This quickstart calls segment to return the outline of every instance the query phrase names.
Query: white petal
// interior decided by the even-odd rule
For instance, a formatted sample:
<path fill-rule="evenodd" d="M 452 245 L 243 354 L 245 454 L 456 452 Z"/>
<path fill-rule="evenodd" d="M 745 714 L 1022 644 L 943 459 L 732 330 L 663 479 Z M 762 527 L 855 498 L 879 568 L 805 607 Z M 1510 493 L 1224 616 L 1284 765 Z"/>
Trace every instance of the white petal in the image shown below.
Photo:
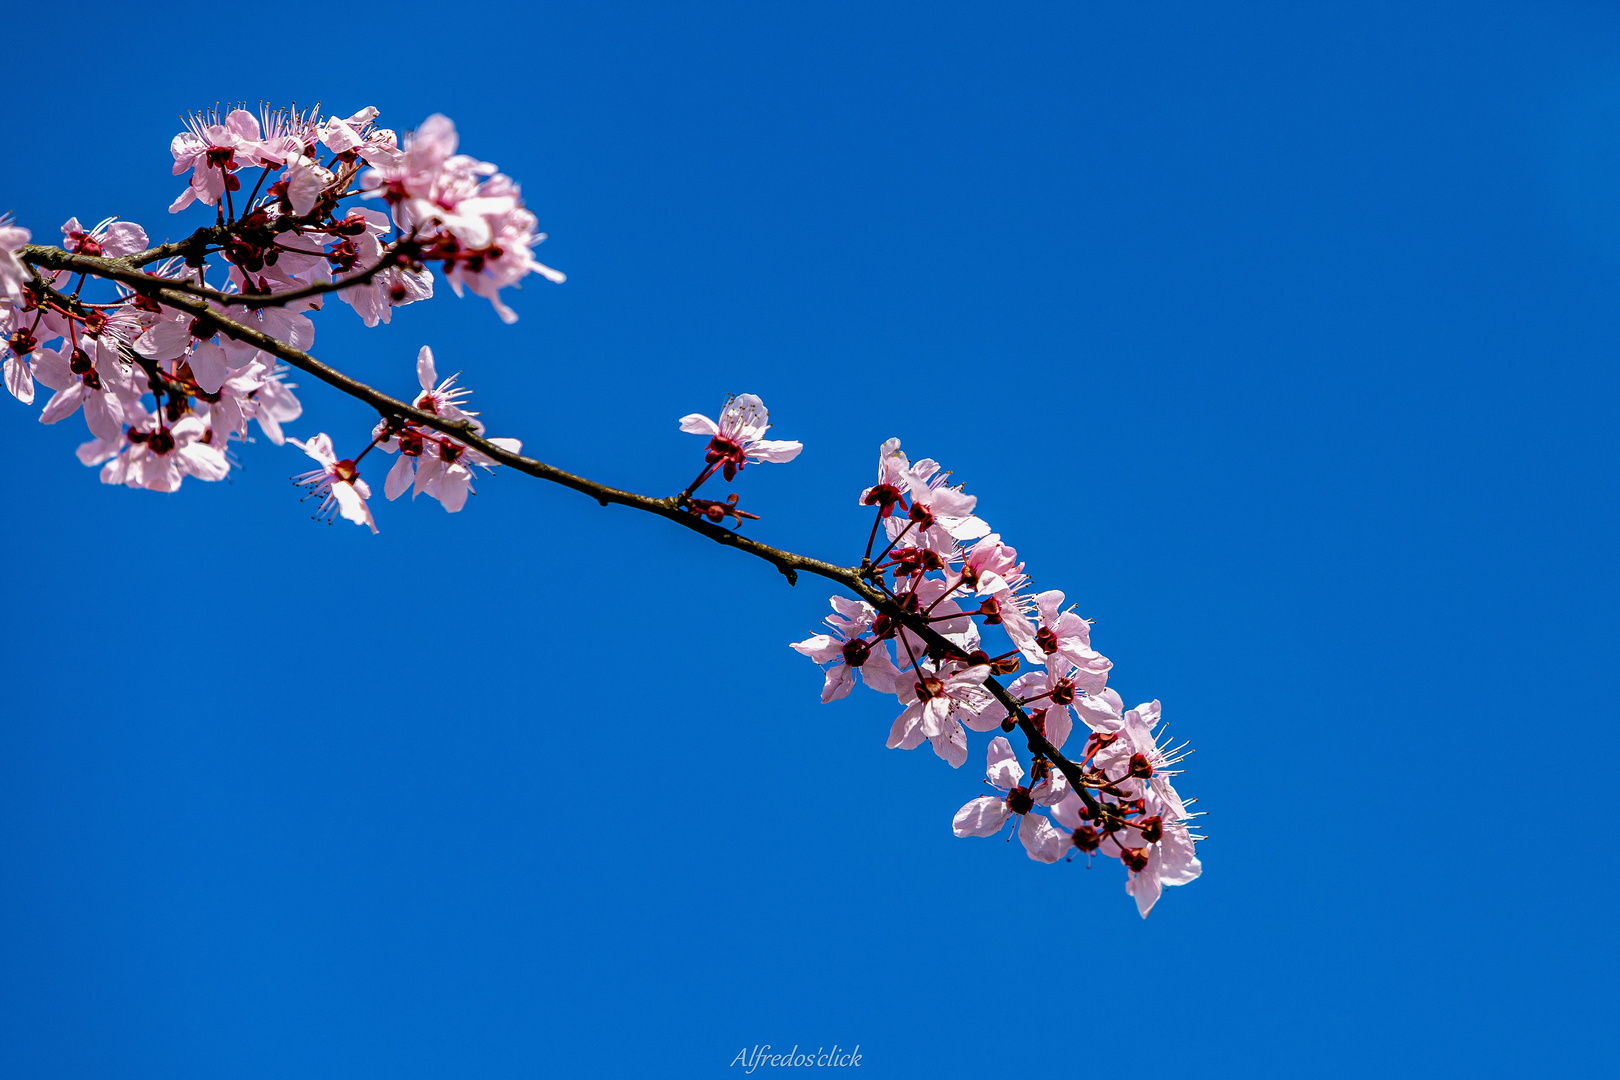
<path fill-rule="evenodd" d="M 413 458 L 402 453 L 385 478 L 385 495 L 391 501 L 396 499 L 408 489 L 414 478 Z"/>
<path fill-rule="evenodd" d="M 433 355 L 430 348 L 424 344 L 419 351 L 417 362 L 417 372 L 420 385 L 424 391 L 432 391 L 436 386 L 438 382 Z"/>
<path fill-rule="evenodd" d="M 953 820 L 953 832 L 958 837 L 995 835 L 1003 826 L 1009 812 L 1004 798 L 987 796 L 982 796 L 967 803 L 958 811 Z"/>
<path fill-rule="evenodd" d="M 9 355 L 4 362 L 4 380 L 7 390 L 23 404 L 30 404 L 34 401 L 35 392 L 33 375 L 27 363 L 21 358 Z"/>
<path fill-rule="evenodd" d="M 992 784 L 1003 789 L 1010 789 L 1017 786 L 1024 775 L 1024 771 L 1019 764 L 1008 740 L 1002 736 L 997 736 L 991 740 L 987 750 L 987 777 Z"/>

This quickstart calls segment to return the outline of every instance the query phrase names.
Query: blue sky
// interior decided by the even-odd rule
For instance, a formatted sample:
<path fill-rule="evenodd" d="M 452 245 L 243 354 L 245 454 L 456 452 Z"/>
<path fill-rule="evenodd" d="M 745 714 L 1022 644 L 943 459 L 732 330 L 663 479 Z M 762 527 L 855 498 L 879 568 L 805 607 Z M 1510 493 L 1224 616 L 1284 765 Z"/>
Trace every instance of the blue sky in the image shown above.
<path fill-rule="evenodd" d="M 314 352 L 388 390 L 410 392 L 420 344 L 476 389 L 487 421 L 541 459 L 650 494 L 674 491 L 694 473 L 700 445 L 674 421 L 752 390 L 804 455 L 740 477 L 753 535 L 838 562 L 858 558 L 868 518 L 853 504 L 888 436 L 951 467 L 1037 578 L 1080 604 L 1128 702 L 1160 698 L 1175 731 L 1198 745 L 1184 786 L 1208 812 L 1203 877 L 1138 920 L 1117 865 L 1038 867 L 1004 843 L 952 838 L 949 816 L 978 791 L 983 735 L 964 770 L 882 747 L 894 708 L 872 694 L 820 707 L 817 672 L 785 645 L 814 631 L 828 593 L 638 516 L 514 474 L 494 477 L 455 518 L 426 501 L 379 506 L 380 535 L 312 524 L 291 483 L 297 451 L 254 444 L 229 484 L 189 483 L 174 497 L 102 487 L 72 456 L 82 428 L 0 400 L 8 647 L 0 655 L 0 1061 L 17 1077 L 724 1076 L 739 1048 L 856 1045 L 874 1075 L 985 1076 L 1012 1068 L 1234 1076 L 1593 1075 L 1613 1060 L 1614 843 L 1602 822 L 1615 797 L 1616 355 L 1620 350 L 1620 15 L 1604 5 L 915 6 L 515 6 L 181 10 L 63 3 L 9 12 L 8 39 L 34 43 L 0 110 L 13 146 L 0 201 L 43 238 L 64 218 L 119 214 L 176 237 L 203 220 L 197 209 L 171 219 L 168 142 L 183 111 L 235 99 L 377 107 L 400 128 L 438 110 L 523 186 L 568 284 L 525 288 L 508 328 L 478 299 L 417 305 L 374 331 L 336 307 L 319 318 Z M 363 437 L 374 417 L 306 380 L 296 433 Z"/>

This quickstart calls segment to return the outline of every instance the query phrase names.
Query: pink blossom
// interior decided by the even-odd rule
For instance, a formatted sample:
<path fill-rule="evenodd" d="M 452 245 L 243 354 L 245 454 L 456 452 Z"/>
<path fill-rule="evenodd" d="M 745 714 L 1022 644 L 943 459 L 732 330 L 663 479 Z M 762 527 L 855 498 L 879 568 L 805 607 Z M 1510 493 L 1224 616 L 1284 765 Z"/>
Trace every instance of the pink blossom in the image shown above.
<path fill-rule="evenodd" d="M 19 250 L 31 241 L 31 231 L 15 225 L 9 213 L 0 216 L 0 295 L 14 304 L 22 304 L 22 286 L 31 276 L 29 270 L 20 260 Z"/>
<path fill-rule="evenodd" d="M 1142 812 L 1114 831 L 1099 836 L 1087 817 L 1083 802 L 1073 792 L 1053 807 L 1053 815 L 1064 827 L 1073 830 L 1072 846 L 1080 850 L 1089 850 L 1093 847 L 1106 856 L 1120 859 L 1128 869 L 1127 893 L 1135 899 L 1141 917 L 1146 918 L 1162 893 L 1163 887 L 1189 883 L 1201 875 L 1201 864 L 1196 855 L 1196 840 L 1183 820 L 1151 793 L 1145 797 Z"/>
<path fill-rule="evenodd" d="M 1009 623 L 1008 632 L 1025 657 L 1035 663 L 1045 663 L 1050 656 L 1059 656 L 1077 669 L 1073 676 L 1076 683 L 1090 693 L 1101 692 L 1106 682 L 1112 663 L 1089 647 L 1090 623 L 1071 611 L 1060 611 L 1065 598 L 1064 593 L 1056 589 L 1038 594 L 1035 599 L 1040 616 L 1040 626 L 1031 634 L 1026 626 L 1015 627 Z"/>
<path fill-rule="evenodd" d="M 433 274 L 426 269 L 418 271 L 392 266 L 374 275 L 369 280 L 338 291 L 339 298 L 350 305 L 369 328 L 390 321 L 393 308 L 433 297 Z M 345 239 L 353 248 L 354 273 L 376 265 L 384 256 L 383 238 L 392 227 L 387 215 L 369 209 L 355 208 L 348 220 L 352 222 L 357 218 L 364 223 L 364 231 Z"/>
<path fill-rule="evenodd" d="M 973 514 L 977 498 L 946 484 L 948 476 L 933 459 L 923 459 L 906 469 L 902 476 L 910 503 L 907 517 L 889 516 L 883 521 L 890 540 L 932 551 L 948 561 L 958 555 L 957 541 L 977 539 L 990 533 L 990 526 Z"/>
<path fill-rule="evenodd" d="M 348 459 L 336 460 L 331 438 L 323 432 L 304 442 L 294 439 L 288 439 L 321 466 L 295 478 L 295 483 L 310 489 L 312 495 L 322 497 L 316 516 L 329 516 L 336 510 L 347 520 L 368 526 L 375 535 L 378 531 L 366 502 L 371 493 L 368 484 L 359 477 L 355 462 Z"/>
<path fill-rule="evenodd" d="M 1073 721 L 1071 707 L 1081 696 L 1072 678 L 1075 669 L 1065 661 L 1060 660 L 1051 667 L 1031 671 L 1014 680 L 1008 688 L 1011 697 L 1024 703 L 1027 712 L 1041 714 L 1040 725 L 1045 736 L 1055 749 L 1061 750 L 1072 731 Z M 999 702 L 993 702 L 969 727 L 985 732 L 998 725 L 1009 713 Z"/>
<path fill-rule="evenodd" d="M 386 423 L 379 423 L 373 436 L 383 451 L 401 454 L 385 479 L 385 496 L 392 501 L 413 487 L 413 498 L 424 493 L 440 501 L 447 512 L 458 512 L 473 489 L 472 484 L 477 466 L 491 472 L 498 463 L 476 449 L 440 433 L 410 425 L 404 430 L 391 434 Z M 475 413 L 461 407 L 472 391 L 455 385 L 458 375 L 439 380 L 431 348 L 424 346 L 418 352 L 417 373 L 421 392 L 413 402 L 415 408 L 455 422 L 467 422 L 475 434 L 484 434 L 485 426 Z M 521 441 L 510 438 L 491 438 L 491 442 L 512 453 L 521 453 Z"/>
<path fill-rule="evenodd" d="M 1187 817 L 1183 801 L 1173 786 L 1172 779 L 1182 771 L 1175 767 L 1189 754 L 1186 744 L 1172 745 L 1162 724 L 1160 701 L 1154 700 L 1126 712 L 1116 737 L 1096 751 L 1092 762 L 1111 778 L 1117 778 L 1117 786 L 1134 795 L 1142 794 L 1145 786 L 1169 808 L 1173 816 L 1179 819 Z"/>
<path fill-rule="evenodd" d="M 863 490 L 859 505 L 879 507 L 879 517 L 888 518 L 898 509 L 906 509 L 905 499 L 906 489 L 905 476 L 910 467 L 909 459 L 900 448 L 901 444 L 899 438 L 890 438 L 880 446 L 880 454 L 877 484 Z"/>
<path fill-rule="evenodd" d="M 502 321 L 515 322 L 517 315 L 500 301 L 498 292 L 534 271 L 559 284 L 566 276 L 534 259 L 533 250 L 546 236 L 536 231 L 537 219 L 523 207 L 519 186 L 489 163 L 455 152 L 459 141 L 453 122 L 436 113 L 408 136 L 403 150 L 375 145 L 359 152 L 374 167 L 361 179 L 368 197 L 382 196 L 390 203 L 397 226 L 420 242 L 424 259 L 443 260 L 446 277 L 458 296 L 464 286 L 491 301 Z"/>
<path fill-rule="evenodd" d="M 35 394 L 35 386 L 29 358 L 37 342 L 29 335 L 15 335 L 16 313 L 9 301 L 0 299 L 0 339 L 7 341 L 7 354 L 3 362 L 3 375 L 7 390 L 24 404 L 32 404 Z"/>
<path fill-rule="evenodd" d="M 268 106 L 261 106 L 259 122 L 259 138 L 245 148 L 254 163 L 277 169 L 299 156 L 313 156 L 318 138 L 317 117 L 313 112 L 305 110 L 283 109 L 271 110 Z"/>
<path fill-rule="evenodd" d="M 959 587 L 971 589 L 975 595 L 986 597 L 1020 588 L 1029 580 L 1023 572 L 1024 564 L 1017 561 L 1016 549 L 1002 543 L 999 534 L 992 533 L 977 541 L 964 557 L 963 566 L 957 577 Z"/>
<path fill-rule="evenodd" d="M 730 396 L 722 409 L 719 423 L 701 414 L 688 414 L 679 421 L 680 431 L 711 437 L 706 459 L 711 466 L 719 466 L 728 482 L 749 462 L 785 462 L 793 460 L 802 451 L 803 445 L 797 441 L 766 440 L 762 437 L 769 427 L 769 413 L 760 398 L 752 394 Z"/>
<path fill-rule="evenodd" d="M 63 342 L 57 350 L 41 350 L 34 354 L 33 373 L 37 380 L 56 391 L 41 413 L 40 423 L 54 424 L 83 408 L 86 422 L 93 434 L 104 440 L 116 440 L 123 434 L 124 406 L 109 379 L 104 380 L 86 353 Z"/>
<path fill-rule="evenodd" d="M 832 634 L 818 634 L 789 646 L 820 665 L 827 665 L 821 701 L 825 703 L 845 697 L 853 687 L 857 672 L 868 686 L 883 693 L 894 693 L 901 674 L 895 666 L 886 643 L 881 640 L 866 640 L 863 636 L 871 630 L 876 611 L 867 603 L 832 596 L 831 601 L 835 614 L 824 619 L 832 630 Z"/>
<path fill-rule="evenodd" d="M 170 427 L 155 423 L 150 431 L 145 427 L 150 417 L 144 408 L 133 406 L 127 416 L 133 425 L 119 438 L 110 439 L 103 436 L 78 448 L 78 457 L 86 466 L 105 462 L 100 475 L 101 482 L 165 492 L 177 491 L 186 475 L 211 482 L 224 479 L 230 467 L 221 451 L 210 443 L 210 433 L 204 421 L 196 415 L 186 415 Z"/>
<path fill-rule="evenodd" d="M 186 130 L 176 135 L 171 143 L 171 153 L 174 159 L 173 175 L 192 173 L 188 186 L 170 207 L 170 213 L 177 212 L 199 198 L 206 205 L 215 206 L 227 190 L 237 191 L 241 186 L 234 174 L 243 164 L 251 163 L 261 133 L 257 119 L 243 109 L 234 109 L 222 121 L 215 112 L 194 114 L 186 119 Z M 242 152 L 244 161 L 237 161 L 237 154 Z"/>
<path fill-rule="evenodd" d="M 473 493 L 474 467 L 491 471 L 499 464 L 475 449 L 447 437 L 431 440 L 424 435 L 421 452 L 415 456 L 403 454 L 390 473 L 385 484 L 385 492 L 390 500 L 403 493 L 406 477 L 411 475 L 409 463 L 414 462 L 413 497 L 423 494 L 438 500 L 447 512 L 455 513 L 462 509 L 468 495 Z M 521 441 L 513 438 L 490 438 L 489 441 L 512 453 L 521 453 Z"/>
<path fill-rule="evenodd" d="M 1006 737 L 997 736 L 990 741 L 987 753 L 987 783 L 1001 791 L 1001 796 L 981 796 L 965 804 L 953 818 L 953 833 L 959 837 L 996 835 L 1011 816 L 1019 817 L 1018 835 L 1031 860 L 1054 863 L 1064 855 L 1069 840 L 1043 816 L 1032 812 L 1036 806 L 1048 806 L 1061 801 L 1070 790 L 1060 771 L 1048 770 L 1046 777 L 1031 788 L 1019 783 L 1025 775 Z"/>
<path fill-rule="evenodd" d="M 936 754 L 957 768 L 966 759 L 966 738 L 958 718 L 959 714 L 978 714 L 993 700 L 983 686 L 990 671 L 987 665 L 968 665 L 951 661 L 936 666 L 920 658 L 917 665 L 911 672 L 902 672 L 897 681 L 897 693 L 906 708 L 894 721 L 887 743 L 890 748 L 915 749 L 925 738 L 931 742 Z"/>
<path fill-rule="evenodd" d="M 147 234 L 141 226 L 132 222 L 122 222 L 113 217 L 106 218 L 91 229 L 84 229 L 74 216 L 62 226 L 64 249 L 71 253 L 110 258 L 118 258 L 145 250 L 148 245 Z"/>
<path fill-rule="evenodd" d="M 302 405 L 291 391 L 297 386 L 284 381 L 289 370 L 285 365 L 274 363 L 262 375 L 261 385 L 249 395 L 253 403 L 252 416 L 272 444 L 281 445 L 285 440 L 281 425 L 299 417 L 302 412 Z M 270 358 L 262 354 L 265 363 L 271 363 Z"/>

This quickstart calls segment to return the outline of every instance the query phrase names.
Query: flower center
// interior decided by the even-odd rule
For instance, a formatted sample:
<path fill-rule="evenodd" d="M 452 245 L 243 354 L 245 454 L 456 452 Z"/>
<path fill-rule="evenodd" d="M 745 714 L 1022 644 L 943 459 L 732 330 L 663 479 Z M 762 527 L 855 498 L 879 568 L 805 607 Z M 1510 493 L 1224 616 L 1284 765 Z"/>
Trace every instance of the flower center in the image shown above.
<path fill-rule="evenodd" d="M 1008 806 L 1011 811 L 1020 815 L 1029 813 L 1033 809 L 1034 802 L 1029 789 L 1023 786 L 1016 786 L 1009 791 L 1006 800 Z"/>
<path fill-rule="evenodd" d="M 851 667 L 861 667 L 868 660 L 871 651 L 868 643 L 861 639 L 857 638 L 847 641 L 844 645 L 842 651 L 845 663 Z"/>

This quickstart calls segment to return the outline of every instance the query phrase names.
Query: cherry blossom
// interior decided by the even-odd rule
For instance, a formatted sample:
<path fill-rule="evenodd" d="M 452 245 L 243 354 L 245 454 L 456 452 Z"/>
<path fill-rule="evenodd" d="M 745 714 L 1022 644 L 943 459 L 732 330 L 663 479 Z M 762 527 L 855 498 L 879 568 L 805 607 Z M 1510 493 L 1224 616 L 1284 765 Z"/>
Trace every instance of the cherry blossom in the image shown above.
<path fill-rule="evenodd" d="M 1036 595 L 1035 600 L 1040 616 L 1040 626 L 1032 634 L 1024 627 L 1009 625 L 1009 632 L 1025 657 L 1035 663 L 1045 663 L 1049 657 L 1060 657 L 1076 668 L 1074 682 L 1090 693 L 1100 692 L 1106 683 L 1111 662 L 1090 648 L 1090 623 L 1071 611 L 1060 611 L 1065 598 L 1064 592 L 1050 590 Z"/>
<path fill-rule="evenodd" d="M 855 685 L 857 672 L 867 685 L 884 693 L 895 693 L 900 674 L 891 658 L 888 645 L 880 638 L 868 640 L 863 636 L 871 631 L 877 612 L 868 604 L 834 596 L 831 601 L 835 614 L 824 619 L 833 632 L 818 634 L 789 646 L 819 664 L 828 665 L 821 700 L 825 703 L 845 697 Z"/>
<path fill-rule="evenodd" d="M 496 464 L 491 458 L 458 439 L 409 423 L 397 431 L 386 422 L 380 422 L 372 434 L 374 443 L 386 452 L 401 454 L 385 479 L 384 493 L 391 502 L 412 489 L 414 498 L 424 493 L 438 500 L 447 512 L 459 512 L 472 490 L 476 467 L 492 471 Z M 424 345 L 418 352 L 417 374 L 421 392 L 412 403 L 416 409 L 439 416 L 453 423 L 466 423 L 475 434 L 483 435 L 485 428 L 477 414 L 461 407 L 471 390 L 455 385 L 459 374 L 439 380 L 431 348 Z M 521 452 L 521 441 L 509 438 L 493 438 L 488 441 L 515 454 Z"/>
<path fill-rule="evenodd" d="M 936 666 L 920 660 L 908 676 L 903 673 L 897 681 L 897 694 L 906 707 L 893 723 L 887 743 L 889 748 L 914 749 L 926 739 L 930 741 L 937 755 L 959 768 L 966 760 L 966 741 L 959 718 L 961 714 L 978 714 L 994 700 L 983 687 L 990 671 L 987 665 L 949 662 Z"/>
<path fill-rule="evenodd" d="M 111 218 L 106 218 L 90 229 L 83 228 L 75 217 L 69 219 L 61 228 L 64 238 L 64 249 L 76 253 L 113 258 L 129 255 L 144 250 L 148 245 L 147 233 L 140 225 Z"/>
<path fill-rule="evenodd" d="M 990 741 L 987 753 L 987 783 L 1001 791 L 1001 796 L 981 796 L 970 801 L 959 810 L 953 820 L 953 832 L 957 837 L 990 836 L 999 833 L 1011 816 L 1019 818 L 1018 835 L 1030 858 L 1040 862 L 1053 863 L 1065 854 L 1068 838 L 1053 827 L 1046 817 L 1033 812 L 1036 806 L 1049 806 L 1062 800 L 1069 791 L 1060 774 L 1050 772 L 1031 788 L 1020 783 L 1025 774 L 1006 738 L 998 736 Z"/>
<path fill-rule="evenodd" d="M 230 111 L 222 120 L 215 111 L 194 114 L 186 119 L 186 129 L 173 138 L 170 149 L 174 160 L 173 175 L 192 174 L 187 187 L 170 207 L 170 212 L 179 212 L 196 199 L 214 207 L 227 191 L 239 190 L 240 183 L 234 174 L 242 165 L 237 160 L 237 153 L 244 152 L 245 163 L 251 161 L 261 135 L 257 118 L 241 108 Z"/>
<path fill-rule="evenodd" d="M 368 484 L 360 477 L 354 460 L 336 458 L 331 438 L 323 432 L 304 442 L 294 439 L 288 439 L 321 466 L 294 478 L 296 483 L 310 489 L 311 494 L 322 499 L 317 511 L 317 517 L 328 517 L 335 511 L 347 520 L 368 526 L 374 534 L 379 532 L 366 502 L 371 493 Z"/>
<path fill-rule="evenodd" d="M 1169 741 L 1162 725 L 1161 704 L 1155 699 L 1126 712 L 1116 738 L 1103 743 L 1093 756 L 1094 764 L 1125 790 L 1133 794 L 1142 794 L 1144 781 L 1154 795 L 1166 805 L 1177 819 L 1187 817 L 1183 801 L 1172 785 L 1172 778 L 1182 771 L 1175 768 L 1189 752 L 1184 744 L 1179 746 L 1160 745 Z"/>
<path fill-rule="evenodd" d="M 710 467 L 705 476 L 719 469 L 728 482 L 749 462 L 786 462 L 795 459 L 804 447 L 799 441 L 768 440 L 763 437 L 769 426 L 769 413 L 760 398 L 750 393 L 728 397 L 717 422 L 702 414 L 688 414 L 679 420 L 680 431 L 711 437 L 705 459 Z"/>
<path fill-rule="evenodd" d="M 74 452 L 104 483 L 174 493 L 187 477 L 212 481 L 229 476 L 255 421 L 264 441 L 301 448 L 316 466 L 294 478 L 318 502 L 317 519 L 342 518 L 378 531 L 359 464 L 374 449 L 395 456 L 383 485 L 388 500 L 427 495 L 452 514 L 463 510 L 479 476 L 523 449 L 515 438 L 489 438 L 458 372 L 442 379 L 428 345 L 416 354 L 416 388 L 395 400 L 312 357 L 316 315 L 332 292 L 370 328 L 393 320 L 394 309 L 432 298 L 440 275 L 455 293 L 484 296 L 506 323 L 518 317 L 501 296 L 530 275 L 565 280 L 534 256 L 546 236 L 516 181 L 462 150 L 454 123 L 437 113 L 401 138 L 369 106 L 347 115 L 264 107 L 193 114 L 170 143 L 174 174 L 188 179 L 171 212 L 199 202 L 208 209 L 203 227 L 154 251 L 142 226 L 115 216 L 85 227 L 75 216 L 61 227 L 61 247 L 32 246 L 31 232 L 0 216 L 0 329 L 6 390 L 51 425 L 81 413 L 92 437 Z M 880 445 L 876 481 L 859 492 L 859 529 L 837 563 L 797 556 L 736 533 L 755 513 L 741 508 L 736 488 L 721 502 L 696 494 L 715 473 L 734 484 L 748 463 L 794 461 L 803 443 L 768 438 L 770 415 L 758 396 L 728 396 L 718 418 L 689 413 L 678 427 L 706 438 L 703 469 L 681 492 L 656 498 L 634 495 L 525 460 L 522 471 L 675 520 L 714 540 L 768 559 L 793 583 L 807 572 L 836 581 L 854 596 L 835 596 L 819 631 L 789 646 L 822 667 L 821 701 L 845 699 L 859 682 L 900 704 L 885 741 L 890 748 L 919 749 L 925 740 L 954 769 L 967 762 L 970 736 L 999 730 L 986 749 L 991 794 L 970 800 L 953 818 L 955 835 L 995 835 L 1013 819 L 1027 855 L 1038 862 L 1118 860 L 1144 917 L 1167 886 L 1191 882 L 1201 871 L 1188 806 L 1175 787 L 1189 749 L 1168 739 L 1156 699 L 1128 711 L 1112 684 L 1114 664 L 1091 646 L 1091 623 L 1065 607 L 1064 591 L 1040 590 L 1016 549 L 977 514 L 978 500 L 933 458 L 912 460 L 895 437 Z M 375 409 L 369 441 L 343 460 L 326 432 L 301 442 L 283 429 L 303 414 L 288 363 Z M 1029 750 L 1029 781 L 1007 736 L 1023 738 Z"/>
<path fill-rule="evenodd" d="M 1053 807 L 1053 817 L 1071 832 L 1071 846 L 1082 852 L 1096 852 L 1124 863 L 1129 874 L 1125 890 L 1136 902 L 1140 916 L 1145 919 L 1162 894 L 1162 887 L 1186 884 L 1200 876 L 1202 868 L 1196 854 L 1195 838 L 1183 821 L 1153 795 L 1148 795 L 1129 817 L 1115 813 L 1091 814 L 1077 795 L 1072 792 Z"/>

